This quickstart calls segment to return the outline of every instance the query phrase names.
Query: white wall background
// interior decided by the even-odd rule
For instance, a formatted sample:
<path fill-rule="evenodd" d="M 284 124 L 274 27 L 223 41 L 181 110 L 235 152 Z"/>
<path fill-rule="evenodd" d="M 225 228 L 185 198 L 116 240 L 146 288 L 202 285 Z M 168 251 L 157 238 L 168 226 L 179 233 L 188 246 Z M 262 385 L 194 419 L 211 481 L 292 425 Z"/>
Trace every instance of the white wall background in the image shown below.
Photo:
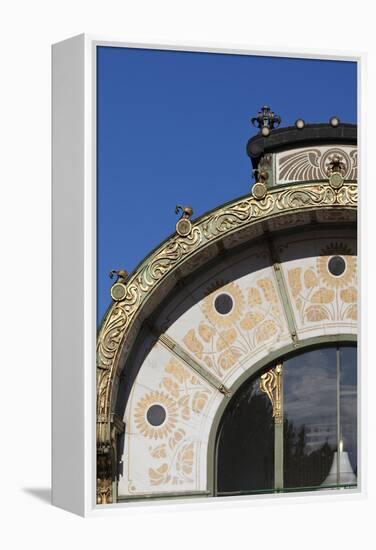
<path fill-rule="evenodd" d="M 374 42 L 374 19 L 371 14 L 371 2 L 344 3 L 339 1 L 316 0 L 310 4 L 299 0 L 271 0 L 267 3 L 237 0 L 148 0 L 49 0 L 2 2 L 0 17 L 0 88 L 1 276 L 0 293 L 2 349 L 0 365 L 2 377 L 1 424 L 1 538 L 5 548 L 78 548 L 133 547 L 168 548 L 239 547 L 276 546 L 281 549 L 371 547 L 374 533 L 376 495 L 375 410 L 372 396 L 376 382 L 374 357 L 363 348 L 363 367 L 368 366 L 367 385 L 370 396 L 368 403 L 368 498 L 357 502 L 324 500 L 311 503 L 299 503 L 288 499 L 278 506 L 268 502 L 204 507 L 156 508 L 121 510 L 115 516 L 84 520 L 49 506 L 50 453 L 50 47 L 52 43 L 82 32 L 92 33 L 131 41 L 155 43 L 178 42 L 217 43 L 232 46 L 343 50 L 368 52 L 366 95 L 367 142 L 362 145 L 368 152 L 368 170 L 367 209 L 376 204 L 374 173 L 376 73 L 376 54 Z M 375 290 L 371 286 L 375 264 L 372 243 L 375 226 L 369 214 L 368 235 L 363 235 L 363 273 L 369 280 L 366 299 L 370 320 L 364 332 L 372 342 L 374 325 L 371 310 L 375 305 Z"/>

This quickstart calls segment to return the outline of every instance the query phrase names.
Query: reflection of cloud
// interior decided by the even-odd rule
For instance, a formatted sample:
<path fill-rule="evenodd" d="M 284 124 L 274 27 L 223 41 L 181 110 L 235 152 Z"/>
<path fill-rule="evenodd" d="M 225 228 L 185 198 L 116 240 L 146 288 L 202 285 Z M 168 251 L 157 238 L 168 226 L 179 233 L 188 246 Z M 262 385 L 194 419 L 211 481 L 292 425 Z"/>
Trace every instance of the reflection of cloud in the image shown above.
<path fill-rule="evenodd" d="M 329 349 L 309 352 L 285 362 L 283 384 L 284 382 L 284 410 L 286 418 L 293 424 L 297 433 L 304 424 L 306 432 L 306 445 L 310 452 L 321 447 L 326 440 L 330 445 L 336 444 L 336 425 L 337 413 L 336 408 L 337 376 L 335 350 Z"/>
<path fill-rule="evenodd" d="M 297 433 L 304 424 L 306 432 L 306 443 L 309 448 L 319 446 L 326 440 L 330 443 L 336 443 L 337 436 L 336 432 L 337 412 L 337 377 L 336 352 L 334 348 L 314 350 L 286 361 L 284 365 L 284 374 L 283 378 L 284 390 L 284 413 L 288 421 L 294 425 L 294 429 Z M 351 453 L 355 453 L 356 443 L 356 385 L 341 383 L 341 430 L 347 448 Z"/>
<path fill-rule="evenodd" d="M 341 433 L 344 443 L 344 450 L 348 452 L 354 470 L 356 466 L 357 431 L 357 407 L 356 386 L 346 386 L 344 392 L 341 387 L 341 407 L 340 411 L 341 421 Z"/>
<path fill-rule="evenodd" d="M 341 391 L 341 397 L 340 401 L 341 407 L 341 417 L 346 419 L 351 420 L 356 424 L 357 404 L 356 391 L 350 392 L 344 395 Z"/>
<path fill-rule="evenodd" d="M 336 372 L 331 366 L 329 369 L 324 365 L 317 365 L 314 366 L 304 363 L 297 368 L 290 369 L 286 366 L 284 380 L 284 408 L 286 416 L 295 423 L 306 424 L 322 424 L 326 421 L 332 424 L 336 417 Z"/>

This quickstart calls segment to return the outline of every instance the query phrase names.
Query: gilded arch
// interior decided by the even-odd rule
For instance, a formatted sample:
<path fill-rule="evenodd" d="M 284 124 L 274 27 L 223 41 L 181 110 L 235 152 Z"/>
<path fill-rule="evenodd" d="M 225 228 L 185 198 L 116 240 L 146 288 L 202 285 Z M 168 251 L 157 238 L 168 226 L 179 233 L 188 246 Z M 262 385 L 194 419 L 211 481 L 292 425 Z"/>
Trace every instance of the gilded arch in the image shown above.
<path fill-rule="evenodd" d="M 113 303 L 105 318 L 98 336 L 97 361 L 97 424 L 98 464 L 105 464 L 98 471 L 101 504 L 113 500 L 112 481 L 116 485 L 117 440 L 124 428 L 122 420 L 116 417 L 115 408 L 121 370 L 131 350 L 138 331 L 157 303 L 164 298 L 177 282 L 208 262 L 224 249 L 231 249 L 243 242 L 247 242 L 263 234 L 316 223 L 347 223 L 355 220 L 357 200 L 357 187 L 355 181 L 347 181 L 338 189 L 333 188 L 328 181 L 302 183 L 269 189 L 265 197 L 259 200 L 251 196 L 244 197 L 221 207 L 195 221 L 186 237 L 175 234 L 151 254 L 125 283 L 124 297 Z"/>

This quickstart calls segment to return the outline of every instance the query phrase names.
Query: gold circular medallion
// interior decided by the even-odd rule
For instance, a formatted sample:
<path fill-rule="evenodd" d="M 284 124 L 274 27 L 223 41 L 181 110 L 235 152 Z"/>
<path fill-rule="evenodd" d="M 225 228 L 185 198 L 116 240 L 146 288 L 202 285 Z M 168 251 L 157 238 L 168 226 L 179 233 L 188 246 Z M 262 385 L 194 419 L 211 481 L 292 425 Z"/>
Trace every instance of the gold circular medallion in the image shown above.
<path fill-rule="evenodd" d="M 339 172 L 333 172 L 330 176 L 329 178 L 329 182 L 332 188 L 337 189 L 339 189 L 343 184 L 343 177 L 341 173 Z"/>
<path fill-rule="evenodd" d="M 258 182 L 253 185 L 252 190 L 252 194 L 255 199 L 260 200 L 264 198 L 266 196 L 267 192 L 267 188 L 265 184 L 261 182 Z"/>
<path fill-rule="evenodd" d="M 126 292 L 126 286 L 122 283 L 115 283 L 111 288 L 110 292 L 111 296 L 114 301 L 120 301 L 125 298 Z"/>
<path fill-rule="evenodd" d="M 183 218 L 177 222 L 176 226 L 176 230 L 179 235 L 184 237 L 189 235 L 191 231 L 192 225 L 189 219 Z"/>

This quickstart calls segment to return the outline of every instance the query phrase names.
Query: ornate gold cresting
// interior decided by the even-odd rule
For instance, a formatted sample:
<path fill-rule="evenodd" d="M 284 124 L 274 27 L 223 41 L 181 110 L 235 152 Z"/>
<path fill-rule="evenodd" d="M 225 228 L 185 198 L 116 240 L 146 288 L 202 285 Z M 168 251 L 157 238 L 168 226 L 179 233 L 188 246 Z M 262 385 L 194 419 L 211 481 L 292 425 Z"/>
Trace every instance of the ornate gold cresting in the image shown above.
<path fill-rule="evenodd" d="M 307 210 L 342 208 L 355 210 L 357 205 L 357 184 L 345 182 L 340 189 L 334 189 L 326 182 L 314 184 L 296 184 L 283 188 L 271 188 L 264 199 L 258 200 L 251 195 L 237 200 L 210 213 L 191 224 L 190 232 L 185 236 L 175 234 L 150 255 L 126 281 L 116 283 L 124 285 L 124 295 L 120 300 L 117 296 L 106 316 L 97 338 L 97 434 L 98 460 L 106 454 L 114 445 L 111 415 L 111 406 L 116 392 L 120 353 L 126 343 L 131 345 L 127 339 L 140 311 L 159 286 L 177 266 L 181 266 L 187 260 L 192 258 L 212 243 L 219 241 L 225 236 L 247 228 L 257 222 L 286 214 L 297 213 Z M 110 484 L 103 475 L 97 488 L 102 487 L 98 500 L 112 499 L 106 489 Z"/>
<path fill-rule="evenodd" d="M 271 402 L 273 410 L 273 415 L 276 424 L 281 424 L 283 421 L 282 398 L 282 383 L 283 369 L 282 364 L 279 364 L 274 368 L 261 375 L 260 380 L 260 390 L 267 394 Z"/>

